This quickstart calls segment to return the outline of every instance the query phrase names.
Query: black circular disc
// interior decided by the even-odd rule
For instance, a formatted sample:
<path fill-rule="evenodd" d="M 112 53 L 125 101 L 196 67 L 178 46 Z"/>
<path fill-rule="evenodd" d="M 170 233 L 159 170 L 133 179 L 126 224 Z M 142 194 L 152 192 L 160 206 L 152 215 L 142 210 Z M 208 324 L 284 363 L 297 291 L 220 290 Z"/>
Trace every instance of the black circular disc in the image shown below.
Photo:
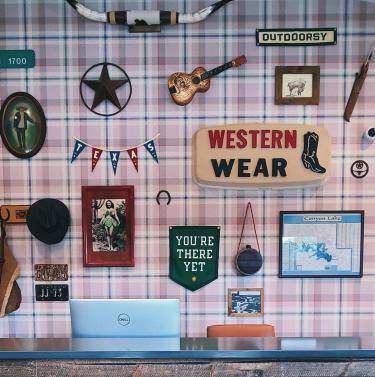
<path fill-rule="evenodd" d="M 131 98 L 132 94 L 132 86 L 130 78 L 127 74 L 126 71 L 119 66 L 115 64 L 111 63 L 98 63 L 89 68 L 84 74 L 81 79 L 80 84 L 80 96 L 86 108 L 90 110 L 92 112 L 98 115 L 103 116 L 113 116 L 121 112 L 128 104 Z M 95 68 L 102 65 L 113 66 L 117 68 L 119 70 L 124 74 L 125 79 L 127 79 L 130 89 L 130 91 L 127 99 L 125 103 L 118 111 L 111 113 L 101 113 L 94 110 L 88 105 L 83 95 L 82 90 L 83 81 L 86 77 L 89 72 Z"/>
<path fill-rule="evenodd" d="M 250 247 L 247 247 L 237 255 L 236 260 L 236 266 L 238 271 L 244 275 L 251 275 L 259 271 L 263 263 L 263 259 L 259 251 L 254 249 Z"/>

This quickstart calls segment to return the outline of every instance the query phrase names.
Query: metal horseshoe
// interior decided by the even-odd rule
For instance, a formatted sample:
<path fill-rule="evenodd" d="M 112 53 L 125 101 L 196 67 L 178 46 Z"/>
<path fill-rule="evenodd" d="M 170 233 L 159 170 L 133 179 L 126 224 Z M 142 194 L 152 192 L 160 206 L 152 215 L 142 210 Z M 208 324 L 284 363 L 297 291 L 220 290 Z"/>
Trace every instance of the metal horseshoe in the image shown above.
<path fill-rule="evenodd" d="M 160 200 L 161 194 L 165 193 L 167 196 L 167 205 L 169 205 L 171 201 L 171 197 L 170 193 L 166 190 L 160 190 L 156 197 L 156 202 L 157 200 L 158 205 L 160 205 Z"/>

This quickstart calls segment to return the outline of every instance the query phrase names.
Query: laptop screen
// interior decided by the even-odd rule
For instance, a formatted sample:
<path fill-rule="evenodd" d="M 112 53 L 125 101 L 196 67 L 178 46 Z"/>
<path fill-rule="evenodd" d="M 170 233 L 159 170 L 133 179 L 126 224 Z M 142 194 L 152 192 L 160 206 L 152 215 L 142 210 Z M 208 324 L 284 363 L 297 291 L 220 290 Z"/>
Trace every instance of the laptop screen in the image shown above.
<path fill-rule="evenodd" d="M 180 320 L 179 299 L 70 299 L 70 305 L 72 332 L 72 337 L 149 337 L 180 337 Z"/>

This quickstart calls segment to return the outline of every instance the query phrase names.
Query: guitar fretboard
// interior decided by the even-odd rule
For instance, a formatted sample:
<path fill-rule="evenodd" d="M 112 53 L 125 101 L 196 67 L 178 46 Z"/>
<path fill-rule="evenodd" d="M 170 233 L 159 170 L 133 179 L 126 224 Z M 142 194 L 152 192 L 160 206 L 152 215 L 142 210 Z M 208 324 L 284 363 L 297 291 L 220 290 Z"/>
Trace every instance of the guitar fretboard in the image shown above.
<path fill-rule="evenodd" d="M 232 67 L 233 65 L 232 61 L 220 66 L 215 68 L 202 74 L 200 78 L 202 82 L 203 81 L 206 80 Z"/>

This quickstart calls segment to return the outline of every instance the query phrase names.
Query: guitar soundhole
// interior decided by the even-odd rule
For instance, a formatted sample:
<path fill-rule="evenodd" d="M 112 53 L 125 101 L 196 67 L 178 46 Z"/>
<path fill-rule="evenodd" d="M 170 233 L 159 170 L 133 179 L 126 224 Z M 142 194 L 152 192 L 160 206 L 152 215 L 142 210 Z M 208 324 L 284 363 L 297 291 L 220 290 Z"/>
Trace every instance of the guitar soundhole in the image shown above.
<path fill-rule="evenodd" d="M 200 82 L 200 78 L 196 76 L 194 78 L 193 76 L 192 82 L 193 84 L 198 85 Z"/>

